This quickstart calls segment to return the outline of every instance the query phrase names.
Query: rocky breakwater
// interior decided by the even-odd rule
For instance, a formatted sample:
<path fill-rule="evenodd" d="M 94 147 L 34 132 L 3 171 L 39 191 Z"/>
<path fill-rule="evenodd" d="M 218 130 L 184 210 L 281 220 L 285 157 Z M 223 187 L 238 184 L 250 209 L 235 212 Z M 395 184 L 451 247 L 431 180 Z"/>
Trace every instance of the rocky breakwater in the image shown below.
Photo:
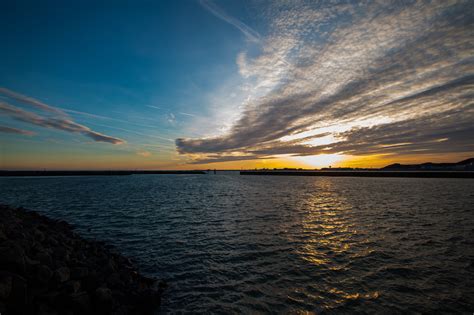
<path fill-rule="evenodd" d="M 72 226 L 65 222 L 50 219 L 32 211 L 0 205 L 0 314 L 141 314 L 152 313 L 158 309 L 165 283 L 139 274 L 131 261 L 98 242 L 83 239 L 74 232 Z"/>

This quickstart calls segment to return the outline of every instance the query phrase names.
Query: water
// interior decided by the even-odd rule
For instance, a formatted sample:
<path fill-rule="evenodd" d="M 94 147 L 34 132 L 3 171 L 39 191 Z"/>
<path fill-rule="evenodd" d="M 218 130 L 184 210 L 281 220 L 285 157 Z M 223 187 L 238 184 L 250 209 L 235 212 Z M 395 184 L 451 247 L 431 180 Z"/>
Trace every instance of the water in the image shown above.
<path fill-rule="evenodd" d="M 62 218 L 76 225 L 84 236 L 103 240 L 114 245 L 124 254 L 134 257 L 143 272 L 167 280 L 170 286 L 164 298 L 162 312 L 233 313 L 429 313 L 450 312 L 471 314 L 474 308 L 474 180 L 463 179 L 275 177 L 226 175 L 135 175 L 125 176 L 42 178 L 1 178 L 0 202 L 34 209 L 54 218 Z"/>

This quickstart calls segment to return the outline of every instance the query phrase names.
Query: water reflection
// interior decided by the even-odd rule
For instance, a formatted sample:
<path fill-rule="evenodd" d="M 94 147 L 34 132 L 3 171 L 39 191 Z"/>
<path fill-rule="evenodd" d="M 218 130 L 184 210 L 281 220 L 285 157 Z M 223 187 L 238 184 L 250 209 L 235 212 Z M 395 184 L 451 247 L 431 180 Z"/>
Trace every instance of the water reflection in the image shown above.
<path fill-rule="evenodd" d="M 366 246 L 363 256 L 372 251 L 366 245 L 365 237 L 357 227 L 357 221 L 352 220 L 353 216 L 353 206 L 344 195 L 337 181 L 323 179 L 313 183 L 312 187 L 305 195 L 297 207 L 302 211 L 300 236 L 296 238 L 299 244 L 296 252 L 302 260 L 313 265 L 312 270 L 316 276 L 314 284 L 309 289 L 319 294 L 313 294 L 305 291 L 306 298 L 313 299 L 314 305 L 321 305 L 320 311 L 331 310 L 352 300 L 367 299 L 375 299 L 379 297 L 379 292 L 375 291 L 369 292 L 347 284 L 362 281 L 345 272 L 349 270 L 354 255 L 359 249 L 352 250 L 354 246 L 359 248 Z M 296 289 L 293 293 L 301 293 Z"/>

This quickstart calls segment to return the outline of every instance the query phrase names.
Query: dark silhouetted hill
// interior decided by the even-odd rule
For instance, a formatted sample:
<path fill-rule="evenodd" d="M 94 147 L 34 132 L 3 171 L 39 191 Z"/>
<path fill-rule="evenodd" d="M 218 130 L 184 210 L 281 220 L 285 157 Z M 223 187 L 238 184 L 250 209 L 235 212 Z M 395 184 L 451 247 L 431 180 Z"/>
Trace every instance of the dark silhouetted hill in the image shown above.
<path fill-rule="evenodd" d="M 410 170 L 417 171 L 444 171 L 442 170 L 451 171 L 474 171 L 474 158 L 470 158 L 456 163 L 433 163 L 429 162 L 420 164 L 412 164 L 406 165 L 397 163 L 386 166 L 381 169 L 382 170 L 398 171 L 396 170 L 404 171 Z"/>

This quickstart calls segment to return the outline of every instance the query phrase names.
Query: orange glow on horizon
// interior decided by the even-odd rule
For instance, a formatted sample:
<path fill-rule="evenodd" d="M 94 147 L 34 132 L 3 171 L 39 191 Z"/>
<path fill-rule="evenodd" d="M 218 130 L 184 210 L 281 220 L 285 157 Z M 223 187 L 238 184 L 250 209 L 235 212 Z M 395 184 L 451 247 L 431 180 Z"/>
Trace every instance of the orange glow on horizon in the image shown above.
<path fill-rule="evenodd" d="M 317 169 L 327 167 L 379 168 L 393 163 L 414 164 L 428 162 L 457 162 L 474 156 L 474 152 L 463 152 L 465 153 L 427 154 L 405 155 L 401 156 L 392 154 L 356 156 L 340 154 L 325 154 L 309 156 L 279 156 L 268 159 L 233 161 L 203 164 L 191 164 L 187 162 L 178 155 L 174 157 L 160 157 L 156 155 L 146 156 L 133 154 L 97 156 L 92 155 L 72 156 L 65 154 L 42 156 L 31 156 L 16 157 L 5 155 L 0 162 L 1 169 L 8 170 L 135 170 L 198 170 L 217 169 L 224 170 L 290 168 Z"/>

